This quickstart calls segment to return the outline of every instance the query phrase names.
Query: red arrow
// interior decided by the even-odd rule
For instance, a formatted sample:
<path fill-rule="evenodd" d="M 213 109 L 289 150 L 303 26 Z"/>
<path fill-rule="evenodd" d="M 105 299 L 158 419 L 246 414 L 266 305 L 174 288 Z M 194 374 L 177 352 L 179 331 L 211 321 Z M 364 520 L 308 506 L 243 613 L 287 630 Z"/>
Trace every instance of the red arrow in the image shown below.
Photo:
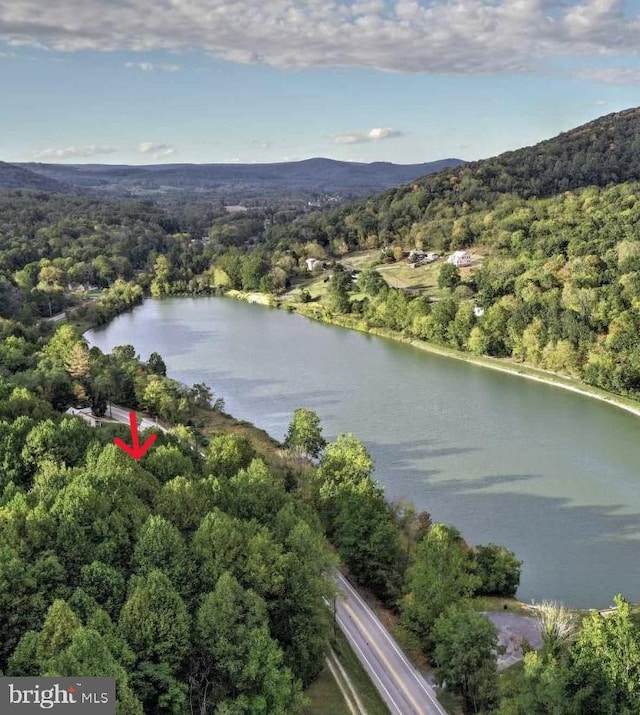
<path fill-rule="evenodd" d="M 114 437 L 114 443 L 133 458 L 138 462 L 155 441 L 157 436 L 155 433 L 150 435 L 142 446 L 140 447 L 137 423 L 137 417 L 135 411 L 130 411 L 129 416 L 132 443 L 131 447 L 118 437 Z"/>

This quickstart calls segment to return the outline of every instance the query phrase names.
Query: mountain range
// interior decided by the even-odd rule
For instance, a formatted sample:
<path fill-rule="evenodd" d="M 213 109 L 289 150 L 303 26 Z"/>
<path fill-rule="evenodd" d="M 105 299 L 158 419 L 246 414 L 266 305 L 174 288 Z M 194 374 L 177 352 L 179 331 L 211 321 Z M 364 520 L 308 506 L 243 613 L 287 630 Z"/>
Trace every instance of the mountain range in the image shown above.
<path fill-rule="evenodd" d="M 265 164 L 170 164 L 135 166 L 127 165 L 26 163 L 14 165 L 0 162 L 0 187 L 53 190 L 74 189 L 95 190 L 113 195 L 148 196 L 185 192 L 210 192 L 239 200 L 252 195 L 315 194 L 338 194 L 353 197 L 364 196 L 412 181 L 424 175 L 464 163 L 459 159 L 450 158 L 432 162 L 406 165 L 383 162 L 366 163 L 346 162 L 322 158 L 315 158 L 302 161 Z"/>
<path fill-rule="evenodd" d="M 70 188 L 52 178 L 36 173 L 17 165 L 0 161 L 0 188 L 11 189 L 31 189 L 47 191 L 65 191 Z"/>

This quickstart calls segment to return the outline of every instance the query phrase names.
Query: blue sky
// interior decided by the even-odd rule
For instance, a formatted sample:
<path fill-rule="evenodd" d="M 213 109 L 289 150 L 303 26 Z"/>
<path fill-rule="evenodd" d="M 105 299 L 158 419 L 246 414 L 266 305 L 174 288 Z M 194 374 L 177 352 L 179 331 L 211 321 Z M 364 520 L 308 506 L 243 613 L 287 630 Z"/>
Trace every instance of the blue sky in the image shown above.
<path fill-rule="evenodd" d="M 0 160 L 116 163 L 280 161 L 320 156 L 359 161 L 423 162 L 451 156 L 474 160 L 538 141 L 601 115 L 640 104 L 640 1 L 588 0 L 577 3 L 548 0 L 200 0 L 47 0 L 6 0 L 0 7 Z"/>

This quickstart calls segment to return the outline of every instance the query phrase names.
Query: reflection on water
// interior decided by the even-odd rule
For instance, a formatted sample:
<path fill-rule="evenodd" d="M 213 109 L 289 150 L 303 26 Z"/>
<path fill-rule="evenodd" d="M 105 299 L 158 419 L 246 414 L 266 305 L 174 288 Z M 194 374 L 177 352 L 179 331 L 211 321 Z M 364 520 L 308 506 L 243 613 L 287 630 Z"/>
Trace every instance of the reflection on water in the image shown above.
<path fill-rule="evenodd" d="M 313 322 L 283 312 L 223 299 L 147 300 L 142 307 L 87 335 L 91 342 L 104 350 L 131 342 L 144 359 L 154 350 L 163 355 L 171 375 L 187 383 L 206 382 L 225 399 L 227 410 L 236 417 L 251 421 L 282 439 L 294 408 L 305 406 L 319 413 L 328 437 L 350 430 L 366 443 L 377 463 L 376 475 L 392 498 L 407 498 L 431 513 L 435 520 L 456 524 L 470 543 L 494 541 L 511 547 L 525 563 L 519 596 L 524 599 L 556 598 L 577 606 L 606 606 L 618 590 L 632 600 L 640 600 L 640 569 L 636 568 L 637 540 L 640 536 L 640 444 L 637 418 L 608 405 L 572 393 L 423 352 L 398 343 Z"/>

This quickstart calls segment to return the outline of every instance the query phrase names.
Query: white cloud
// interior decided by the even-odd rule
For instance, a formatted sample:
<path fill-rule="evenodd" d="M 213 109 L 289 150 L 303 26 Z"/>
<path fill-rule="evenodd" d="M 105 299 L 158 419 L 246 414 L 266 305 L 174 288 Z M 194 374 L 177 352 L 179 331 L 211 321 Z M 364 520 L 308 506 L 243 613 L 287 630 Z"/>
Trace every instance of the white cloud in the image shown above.
<path fill-rule="evenodd" d="M 155 70 L 169 72 L 176 72 L 180 70 L 180 65 L 172 64 L 156 64 L 148 62 L 126 62 L 125 65 L 128 68 L 132 68 L 139 69 L 143 71 L 153 71 Z"/>
<path fill-rule="evenodd" d="M 602 83 L 615 84 L 640 84 L 640 68 L 620 67 L 612 67 L 603 69 L 583 70 L 574 72 L 573 76 L 583 79 Z"/>
<path fill-rule="evenodd" d="M 607 53 L 640 54 L 640 14 L 626 0 L 579 0 L 577 5 L 558 0 L 358 0 L 350 4 L 345 0 L 172 0 L 165 2 L 94 0 L 11 0 L 0 5 L 0 36 L 11 44 L 39 46 L 65 51 L 92 50 L 169 51 L 202 50 L 220 58 L 241 63 L 260 63 L 276 67 L 361 66 L 401 72 L 477 73 L 500 71 L 528 71 L 536 69 L 542 60 L 571 56 L 600 56 Z"/>
<path fill-rule="evenodd" d="M 402 132 L 389 128 L 374 128 L 369 131 L 367 135 L 368 139 L 375 141 L 383 139 L 391 138 L 401 136 Z"/>
<path fill-rule="evenodd" d="M 404 135 L 400 131 L 385 127 L 378 127 L 362 133 L 350 133 L 334 135 L 332 140 L 337 144 L 357 144 L 377 141 L 397 137 Z"/>
<path fill-rule="evenodd" d="M 175 147 L 167 144 L 147 142 L 143 142 L 139 144 L 138 149 L 139 153 L 147 155 L 154 159 L 158 159 L 165 158 L 174 154 L 175 152 Z"/>
<path fill-rule="evenodd" d="M 62 160 L 70 158 L 87 158 L 99 155 L 109 154 L 119 151 L 112 147 L 96 145 L 89 145 L 87 146 L 69 146 L 61 148 L 47 148 L 42 150 L 34 151 L 33 155 L 35 159 L 57 159 Z"/>
<path fill-rule="evenodd" d="M 333 136 L 334 143 L 341 144 L 353 144 L 360 143 L 366 140 L 366 134 L 339 134 Z"/>

